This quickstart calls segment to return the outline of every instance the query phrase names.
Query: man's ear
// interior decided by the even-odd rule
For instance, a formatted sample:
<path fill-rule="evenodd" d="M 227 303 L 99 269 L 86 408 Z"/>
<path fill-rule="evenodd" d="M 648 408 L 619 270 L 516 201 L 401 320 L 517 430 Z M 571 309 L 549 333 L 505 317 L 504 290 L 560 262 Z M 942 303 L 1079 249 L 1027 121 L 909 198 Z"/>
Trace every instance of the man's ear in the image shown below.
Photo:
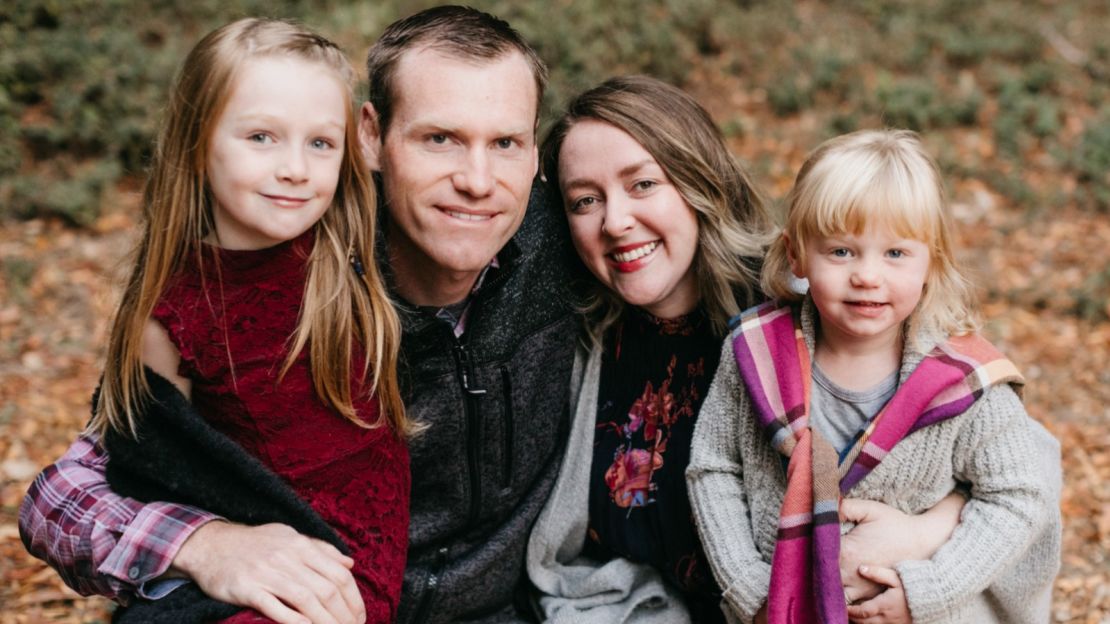
<path fill-rule="evenodd" d="M 792 272 L 796 278 L 806 278 L 805 271 L 796 251 L 794 241 L 793 242 L 785 232 L 781 234 L 785 247 Z"/>
<path fill-rule="evenodd" d="M 380 171 L 380 155 L 383 137 L 381 135 L 377 112 L 369 101 L 362 103 L 360 111 L 359 127 L 358 128 L 359 148 L 368 167 L 373 171 Z"/>

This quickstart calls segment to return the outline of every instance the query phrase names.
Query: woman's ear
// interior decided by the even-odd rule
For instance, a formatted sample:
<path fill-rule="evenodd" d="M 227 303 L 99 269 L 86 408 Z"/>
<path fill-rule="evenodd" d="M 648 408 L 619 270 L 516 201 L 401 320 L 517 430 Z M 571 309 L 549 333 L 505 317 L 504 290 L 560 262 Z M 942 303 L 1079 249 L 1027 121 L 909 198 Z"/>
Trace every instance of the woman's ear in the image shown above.
<path fill-rule="evenodd" d="M 359 147 L 366 162 L 371 171 L 380 171 L 380 155 L 383 138 L 381 134 L 376 111 L 371 103 L 367 101 L 361 106 L 358 131 Z"/>
<path fill-rule="evenodd" d="M 805 269 L 795 248 L 794 240 L 793 242 L 785 232 L 781 234 L 793 275 L 799 279 L 806 278 Z"/>

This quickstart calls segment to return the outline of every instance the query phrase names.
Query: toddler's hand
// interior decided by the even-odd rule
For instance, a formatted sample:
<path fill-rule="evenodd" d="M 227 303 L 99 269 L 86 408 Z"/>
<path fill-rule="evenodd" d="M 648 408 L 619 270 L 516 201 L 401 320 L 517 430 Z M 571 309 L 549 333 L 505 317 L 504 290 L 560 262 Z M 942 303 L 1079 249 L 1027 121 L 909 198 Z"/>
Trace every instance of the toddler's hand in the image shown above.
<path fill-rule="evenodd" d="M 880 566 L 861 566 L 858 571 L 861 577 L 885 587 L 884 591 L 872 598 L 861 603 L 848 606 L 848 616 L 853 624 L 912 624 L 912 619 L 900 577 L 894 569 Z"/>

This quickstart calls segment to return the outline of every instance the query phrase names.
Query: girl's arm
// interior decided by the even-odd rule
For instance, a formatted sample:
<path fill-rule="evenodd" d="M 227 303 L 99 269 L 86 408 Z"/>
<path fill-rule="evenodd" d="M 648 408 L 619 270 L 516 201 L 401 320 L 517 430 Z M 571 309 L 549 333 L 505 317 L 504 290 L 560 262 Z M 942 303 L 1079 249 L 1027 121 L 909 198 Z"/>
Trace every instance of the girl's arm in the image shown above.
<path fill-rule="evenodd" d="M 949 540 L 927 561 L 904 561 L 897 566 L 915 622 L 948 621 L 961 604 L 984 592 L 999 593 L 991 602 L 994 607 L 1021 615 L 1042 607 L 1033 605 L 1046 596 L 1059 565 L 1059 534 L 1060 459 L 1058 443 L 1027 415 L 1018 397 L 1009 386 L 989 388 L 971 411 L 963 416 L 952 453 L 955 479 L 971 484 L 970 498 L 963 510 L 962 519 Z"/>
<path fill-rule="evenodd" d="M 273 620 L 285 624 L 304 622 L 306 616 L 313 621 L 358 622 L 365 619 L 365 608 L 350 570 L 354 561 L 326 542 L 300 535 L 290 527 L 279 524 L 248 526 L 218 520 L 199 527 L 180 546 L 163 578 L 190 578 L 208 595 L 224 602 L 252 607 Z M 155 372 L 173 383 L 187 398 L 191 396 L 191 380 L 179 374 L 180 353 L 161 324 L 151 318 L 143 329 L 142 362 Z"/>
<path fill-rule="evenodd" d="M 186 398 L 191 398 L 191 380 L 179 374 L 179 369 L 181 357 L 177 348 L 172 342 L 166 329 L 159 323 L 149 318 L 143 332 L 141 355 L 143 363 L 161 376 L 170 381 L 179 389 Z"/>
<path fill-rule="evenodd" d="M 770 566 L 756 548 L 744 484 L 744 462 L 740 450 L 743 442 L 763 440 L 755 430 L 729 341 L 725 340 L 719 367 L 698 417 L 691 448 L 691 459 L 686 473 L 691 505 L 706 556 L 731 610 L 744 624 L 751 623 L 767 599 L 770 580 Z"/>

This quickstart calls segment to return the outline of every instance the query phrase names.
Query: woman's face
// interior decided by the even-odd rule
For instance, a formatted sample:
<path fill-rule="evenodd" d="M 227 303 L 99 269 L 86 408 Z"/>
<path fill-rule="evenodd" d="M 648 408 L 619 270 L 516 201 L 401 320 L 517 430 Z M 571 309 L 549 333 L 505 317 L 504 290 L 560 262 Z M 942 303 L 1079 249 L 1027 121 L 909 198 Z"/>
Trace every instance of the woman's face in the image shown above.
<path fill-rule="evenodd" d="M 625 301 L 661 318 L 672 318 L 691 312 L 700 298 L 692 266 L 698 242 L 698 225 L 695 213 L 672 184 L 656 161 L 631 135 L 614 126 L 594 119 L 577 122 L 569 131 L 559 153 L 560 185 L 574 246 L 585 264 L 598 279 Z"/>

